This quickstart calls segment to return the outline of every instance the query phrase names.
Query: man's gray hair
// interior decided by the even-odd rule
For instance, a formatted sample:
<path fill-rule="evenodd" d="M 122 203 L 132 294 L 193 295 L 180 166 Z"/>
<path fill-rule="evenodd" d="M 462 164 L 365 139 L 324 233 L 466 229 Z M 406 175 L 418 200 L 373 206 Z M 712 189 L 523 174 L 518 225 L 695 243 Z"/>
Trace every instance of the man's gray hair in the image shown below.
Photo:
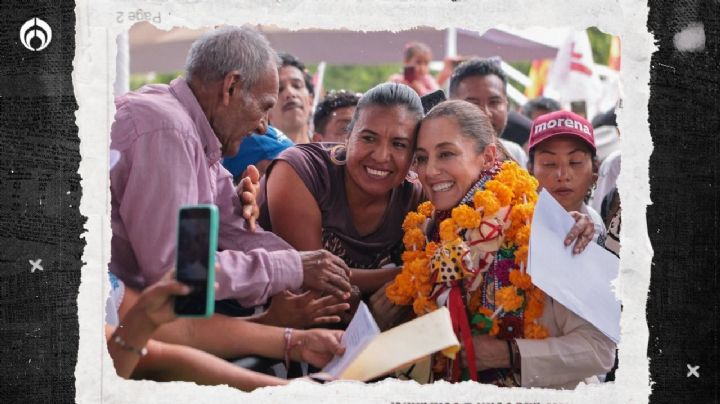
<path fill-rule="evenodd" d="M 188 82 L 195 80 L 203 82 L 211 82 L 223 79 L 226 74 L 234 70 L 239 70 L 244 89 L 248 89 L 258 82 L 260 78 L 267 70 L 272 61 L 278 66 L 279 58 L 265 37 L 253 28 L 247 26 L 239 27 L 227 26 L 208 32 L 193 43 L 187 57 L 185 67 L 185 75 Z"/>

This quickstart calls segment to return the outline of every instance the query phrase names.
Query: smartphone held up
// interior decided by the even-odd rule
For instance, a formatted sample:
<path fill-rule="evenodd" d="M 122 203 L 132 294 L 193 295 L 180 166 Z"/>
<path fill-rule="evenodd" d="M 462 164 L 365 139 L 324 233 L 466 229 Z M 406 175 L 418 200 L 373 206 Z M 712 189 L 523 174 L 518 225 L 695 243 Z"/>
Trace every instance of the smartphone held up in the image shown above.
<path fill-rule="evenodd" d="M 406 83 L 409 84 L 415 81 L 416 79 L 416 74 L 415 67 L 411 65 L 405 65 L 403 71 L 403 78 Z"/>
<path fill-rule="evenodd" d="M 176 280 L 191 287 L 191 291 L 189 295 L 175 297 L 174 309 L 177 316 L 198 317 L 209 317 L 214 311 L 215 292 L 214 288 L 215 278 L 215 257 L 217 249 L 217 242 L 219 221 L 217 207 L 213 205 L 195 205 L 181 207 L 178 216 L 178 231 L 176 263 Z"/>

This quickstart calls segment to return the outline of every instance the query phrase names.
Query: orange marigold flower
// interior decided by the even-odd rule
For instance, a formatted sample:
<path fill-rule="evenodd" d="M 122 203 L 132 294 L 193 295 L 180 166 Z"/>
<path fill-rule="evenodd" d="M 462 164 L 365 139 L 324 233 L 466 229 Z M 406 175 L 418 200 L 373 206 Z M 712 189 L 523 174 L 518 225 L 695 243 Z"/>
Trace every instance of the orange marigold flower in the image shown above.
<path fill-rule="evenodd" d="M 424 252 L 421 250 L 417 250 L 413 251 L 411 250 L 407 250 L 402 253 L 401 258 L 404 264 L 407 265 L 408 263 L 413 261 L 419 258 L 424 257 Z"/>
<path fill-rule="evenodd" d="M 403 242 L 405 246 L 406 250 L 423 250 L 425 246 L 425 235 L 420 228 L 414 228 L 406 232 L 403 238 Z"/>
<path fill-rule="evenodd" d="M 534 210 L 534 203 L 516 203 L 513 207 L 509 215 L 509 219 L 515 224 L 523 224 L 530 223 L 532 219 L 532 215 Z"/>
<path fill-rule="evenodd" d="M 530 275 L 523 273 L 519 269 L 515 269 L 509 272 L 509 279 L 512 284 L 518 288 L 524 290 L 528 290 L 533 286 Z"/>
<path fill-rule="evenodd" d="M 512 189 L 508 186 L 497 180 L 490 180 L 485 184 L 485 189 L 490 191 L 494 193 L 499 201 L 501 206 L 506 206 L 510 204 L 512 200 L 514 195 Z"/>
<path fill-rule="evenodd" d="M 424 296 L 429 296 L 431 293 L 433 288 L 433 284 L 424 280 L 423 282 L 419 282 L 416 286 L 417 290 L 417 293 L 420 294 Z"/>
<path fill-rule="evenodd" d="M 515 244 L 520 245 L 528 245 L 529 241 L 531 229 L 529 224 L 525 224 L 518 228 L 513 237 Z"/>
<path fill-rule="evenodd" d="M 453 220 L 461 227 L 467 229 L 475 228 L 480 225 L 481 217 L 479 213 L 474 209 L 465 204 L 462 204 L 452 210 L 451 215 Z"/>
<path fill-rule="evenodd" d="M 538 198 L 538 193 L 533 191 L 534 192 L 532 192 L 525 194 L 525 201 L 528 203 L 532 203 L 533 205 L 537 202 Z"/>
<path fill-rule="evenodd" d="M 413 310 L 418 316 L 426 314 L 438 308 L 434 300 L 428 298 L 424 296 L 420 296 L 416 297 L 413 303 Z"/>
<path fill-rule="evenodd" d="M 483 208 L 483 216 L 488 216 L 492 215 L 497 212 L 501 208 L 500 203 L 498 199 L 494 194 L 494 193 L 488 190 L 483 190 L 476 192 L 473 198 L 473 202 L 476 209 Z"/>
<path fill-rule="evenodd" d="M 506 229 L 505 234 L 505 240 L 506 240 L 511 244 L 516 244 L 514 238 L 521 226 L 516 223 L 511 222 L 509 227 Z"/>
<path fill-rule="evenodd" d="M 457 226 L 455 222 L 452 218 L 447 218 L 440 223 L 439 232 L 441 240 L 445 242 L 449 242 L 453 240 L 458 237 L 457 232 L 458 231 Z"/>
<path fill-rule="evenodd" d="M 524 317 L 526 321 L 531 321 L 536 319 L 540 317 L 544 310 L 544 294 L 539 288 L 535 287 L 526 292 L 527 303 L 524 312 Z"/>
<path fill-rule="evenodd" d="M 541 316 L 543 312 L 543 307 L 544 305 L 533 300 L 529 300 L 524 311 L 524 315 L 525 319 L 529 321 L 531 320 L 535 320 Z"/>
<path fill-rule="evenodd" d="M 523 304 L 524 298 L 517 293 L 517 288 L 513 286 L 507 286 L 499 289 L 495 294 L 495 302 L 497 306 L 501 306 L 505 312 L 511 312 L 515 311 L 520 308 Z"/>
<path fill-rule="evenodd" d="M 431 258 L 435 253 L 438 247 L 437 243 L 433 242 L 429 242 L 426 246 L 425 251 L 425 257 L 427 258 Z"/>
<path fill-rule="evenodd" d="M 397 282 L 392 282 L 385 290 L 386 295 L 390 301 L 397 305 L 408 305 L 412 303 L 412 297 L 402 292 L 401 284 Z"/>
<path fill-rule="evenodd" d="M 528 254 L 528 246 L 526 245 L 521 245 L 515 252 L 515 262 L 517 265 L 521 265 L 523 263 L 527 264 Z"/>
<path fill-rule="evenodd" d="M 524 337 L 528 339 L 541 339 L 548 338 L 549 334 L 546 328 L 539 324 L 532 322 L 524 322 Z"/>
<path fill-rule="evenodd" d="M 425 201 L 418 206 L 417 212 L 422 215 L 426 217 L 430 217 L 431 216 L 434 209 L 434 207 L 430 201 Z"/>
<path fill-rule="evenodd" d="M 419 258 L 409 263 L 405 266 L 404 270 L 413 276 L 420 277 L 424 275 L 429 278 L 430 273 L 430 269 L 428 266 L 428 259 L 423 257 L 424 258 Z"/>
<path fill-rule="evenodd" d="M 514 162 L 510 161 L 507 161 L 502 164 L 501 170 L 495 177 L 495 179 L 502 182 L 506 184 L 510 184 L 514 183 L 518 174 L 519 170 L 519 166 Z"/>
<path fill-rule="evenodd" d="M 411 229 L 420 227 L 425 221 L 426 217 L 416 212 L 410 211 L 406 216 L 403 222 L 402 226 L 403 230 L 407 232 Z"/>

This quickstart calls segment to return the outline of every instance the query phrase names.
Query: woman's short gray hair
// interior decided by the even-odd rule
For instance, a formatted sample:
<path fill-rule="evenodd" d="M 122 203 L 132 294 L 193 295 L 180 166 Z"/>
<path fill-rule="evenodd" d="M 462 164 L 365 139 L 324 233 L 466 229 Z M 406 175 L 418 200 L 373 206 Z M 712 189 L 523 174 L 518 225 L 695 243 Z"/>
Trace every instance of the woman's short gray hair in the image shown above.
<path fill-rule="evenodd" d="M 244 89 L 248 89 L 254 85 L 267 70 L 271 62 L 279 64 L 279 58 L 265 37 L 255 29 L 247 26 L 239 27 L 227 26 L 208 32 L 193 43 L 187 57 L 185 66 L 187 82 L 198 80 L 202 82 L 210 82 L 223 79 L 226 74 L 234 70 L 239 70 Z"/>

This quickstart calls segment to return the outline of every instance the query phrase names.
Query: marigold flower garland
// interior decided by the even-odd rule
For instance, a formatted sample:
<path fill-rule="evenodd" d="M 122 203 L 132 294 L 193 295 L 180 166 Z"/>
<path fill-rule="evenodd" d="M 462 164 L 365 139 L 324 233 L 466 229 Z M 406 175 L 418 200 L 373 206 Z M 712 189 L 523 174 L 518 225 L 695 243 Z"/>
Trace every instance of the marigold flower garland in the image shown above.
<path fill-rule="evenodd" d="M 456 245 L 458 239 L 465 244 L 469 242 L 460 235 L 483 226 L 484 220 L 492 221 L 503 208 L 510 208 L 503 222 L 502 249 L 514 249 L 514 263 L 518 266 L 509 272 L 510 284 L 495 291 L 495 313 L 482 305 L 481 287 L 469 293 L 467 303 L 470 320 L 476 333 L 497 335 L 499 331 L 498 317 L 503 313 L 512 313 L 521 317 L 523 321 L 523 338 L 542 339 L 548 336 L 547 330 L 535 321 L 543 314 L 544 293 L 532 284 L 531 276 L 526 271 L 531 218 L 537 198 L 537 180 L 513 162 L 505 162 L 498 173 L 473 195 L 473 207 L 463 204 L 453 209 L 450 216 L 439 224 L 440 243 L 428 242 L 425 233 L 425 226 L 434 213 L 434 207 L 429 201 L 421 204 L 416 212 L 409 212 L 403 223 L 405 252 L 402 256 L 404 265 L 401 272 L 386 290 L 389 300 L 400 305 L 412 305 L 416 315 L 423 315 L 437 309 L 437 303 L 431 296 L 437 279 L 431 267 L 431 260 L 438 248 L 448 245 Z"/>

